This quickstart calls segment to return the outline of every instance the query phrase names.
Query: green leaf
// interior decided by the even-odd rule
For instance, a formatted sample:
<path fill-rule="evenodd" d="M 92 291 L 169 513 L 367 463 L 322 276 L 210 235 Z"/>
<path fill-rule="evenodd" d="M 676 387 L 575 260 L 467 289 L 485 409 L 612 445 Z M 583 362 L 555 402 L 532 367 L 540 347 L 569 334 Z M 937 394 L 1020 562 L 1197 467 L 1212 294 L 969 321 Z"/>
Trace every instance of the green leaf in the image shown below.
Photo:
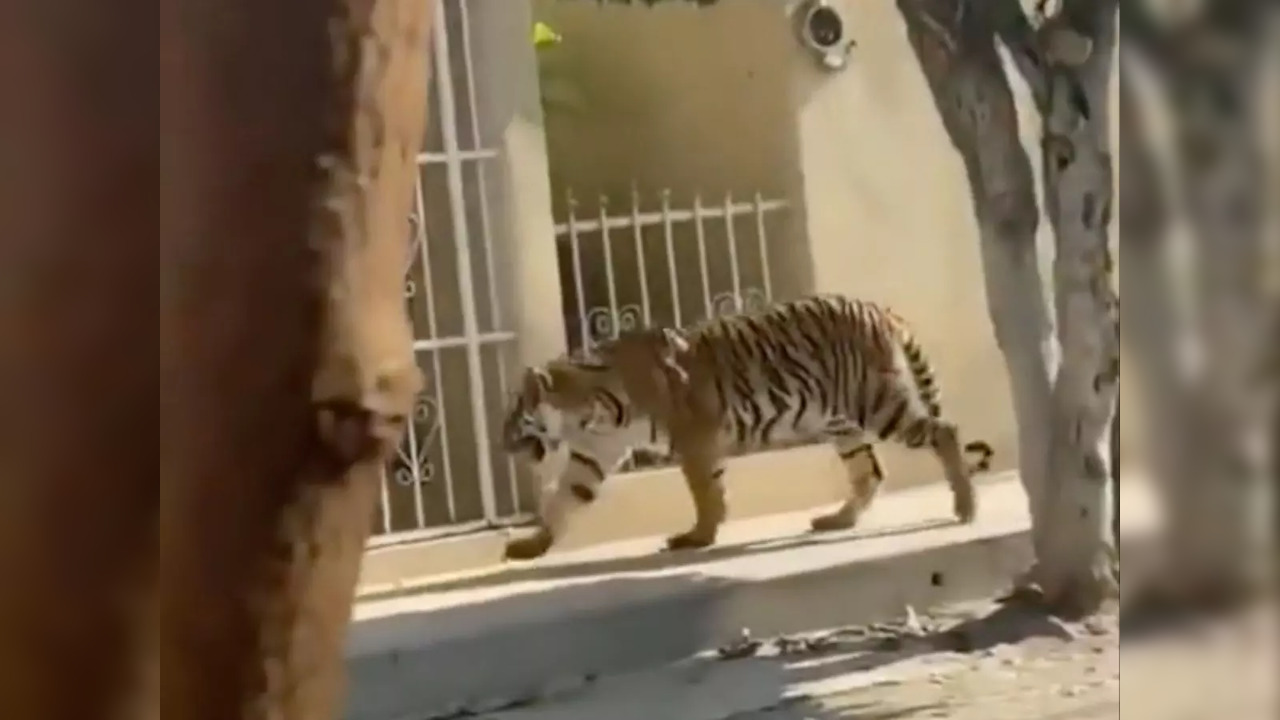
<path fill-rule="evenodd" d="M 540 48 L 557 45 L 562 41 L 562 37 L 552 28 L 544 22 L 536 22 L 533 27 L 532 34 L 532 38 L 535 48 Z"/>

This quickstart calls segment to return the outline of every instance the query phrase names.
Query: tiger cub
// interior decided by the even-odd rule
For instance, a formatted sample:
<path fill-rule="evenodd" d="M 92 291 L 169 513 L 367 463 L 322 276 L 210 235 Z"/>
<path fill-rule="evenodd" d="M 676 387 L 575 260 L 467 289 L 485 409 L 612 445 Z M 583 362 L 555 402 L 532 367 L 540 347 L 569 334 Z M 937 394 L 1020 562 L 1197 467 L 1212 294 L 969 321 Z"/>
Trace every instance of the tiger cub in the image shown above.
<path fill-rule="evenodd" d="M 851 528 L 869 506 L 885 476 L 871 443 L 892 438 L 910 448 L 928 448 L 938 457 L 953 497 L 953 511 L 961 522 L 972 522 L 977 510 L 971 474 L 989 469 L 993 451 L 987 442 L 975 441 L 961 447 L 957 426 L 942 417 L 934 371 L 903 320 L 882 304 L 835 295 L 817 295 L 775 305 L 759 311 L 714 318 L 685 329 L 650 329 L 628 333 L 597 346 L 594 357 L 561 357 L 527 370 L 504 424 L 505 451 L 528 458 L 550 492 L 544 493 L 536 534 L 507 544 L 507 559 L 531 559 L 550 550 L 574 511 L 594 501 L 605 478 L 638 449 L 668 451 L 678 459 L 695 506 L 694 527 L 667 540 L 668 549 L 701 548 L 714 543 L 727 511 L 723 477 L 725 457 L 731 452 L 817 439 L 829 440 L 845 465 L 849 494 L 839 509 L 811 520 L 813 531 Z"/>

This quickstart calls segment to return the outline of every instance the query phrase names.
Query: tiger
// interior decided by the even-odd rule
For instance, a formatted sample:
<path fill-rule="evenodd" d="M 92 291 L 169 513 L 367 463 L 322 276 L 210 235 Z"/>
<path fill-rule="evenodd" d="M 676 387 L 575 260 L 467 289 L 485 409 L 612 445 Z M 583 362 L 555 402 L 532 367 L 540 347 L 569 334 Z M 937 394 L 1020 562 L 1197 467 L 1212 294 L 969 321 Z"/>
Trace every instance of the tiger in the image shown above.
<path fill-rule="evenodd" d="M 526 368 L 503 424 L 504 451 L 530 461 L 544 487 L 535 534 L 508 542 L 503 553 L 509 561 L 542 557 L 561 537 L 572 515 L 595 500 L 605 479 L 638 450 L 668 454 L 677 460 L 694 503 L 695 521 L 689 530 L 666 538 L 669 551 L 712 546 L 726 517 L 725 461 L 731 453 L 815 440 L 828 440 L 843 463 L 848 486 L 845 501 L 834 511 L 811 518 L 810 528 L 817 533 L 852 528 L 869 507 L 886 476 L 872 442 L 893 439 L 912 449 L 929 448 L 940 462 L 952 495 L 953 512 L 961 523 L 972 523 L 978 510 L 972 475 L 990 469 L 994 450 L 980 439 L 960 446 L 958 426 L 943 418 L 935 371 L 905 321 L 884 304 L 827 293 L 779 303 L 757 310 L 712 318 L 687 328 L 651 328 L 623 333 L 586 354 L 559 356 L 542 366 Z"/>

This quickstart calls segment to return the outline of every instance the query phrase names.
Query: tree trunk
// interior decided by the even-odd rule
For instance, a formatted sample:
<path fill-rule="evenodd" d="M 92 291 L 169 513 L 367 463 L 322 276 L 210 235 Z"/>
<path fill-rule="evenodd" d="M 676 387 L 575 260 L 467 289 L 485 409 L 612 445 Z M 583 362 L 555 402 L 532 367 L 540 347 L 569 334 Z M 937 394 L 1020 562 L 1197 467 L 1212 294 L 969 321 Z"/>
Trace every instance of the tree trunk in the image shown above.
<path fill-rule="evenodd" d="M 1048 477 L 1051 378 L 1057 367 L 1057 349 L 1036 257 L 1036 237 L 1039 215 L 1030 160 L 1019 136 L 1016 107 L 987 18 L 947 0 L 897 0 L 908 35 L 949 138 L 964 161 L 978 225 L 988 311 L 1008 374 L 1018 434 L 1020 476 L 1028 497 L 1037 549 L 1044 543 L 1041 520 Z"/>
<path fill-rule="evenodd" d="M 1265 442 L 1265 394 L 1259 392 L 1270 328 L 1260 269 L 1264 267 L 1265 187 L 1259 101 L 1263 94 L 1260 78 L 1267 34 L 1267 7 L 1263 0 L 1219 0 L 1191 18 L 1161 25 L 1139 5 L 1124 8 L 1133 25 L 1125 33 L 1152 63 L 1169 93 L 1181 181 L 1180 194 L 1195 238 L 1198 311 L 1193 325 L 1205 363 L 1193 386 L 1193 403 L 1181 415 L 1194 424 L 1185 437 L 1197 440 L 1195 469 L 1163 477 L 1172 555 L 1178 561 L 1169 578 L 1194 595 L 1236 594 L 1255 585 L 1266 561 L 1261 515 L 1268 472 L 1252 444 Z"/>
<path fill-rule="evenodd" d="M 138 704 L 135 658 L 149 608 L 142 602 L 153 576 L 159 489 L 155 480 L 157 420 L 155 393 L 157 279 L 154 238 L 159 191 L 155 164 L 156 118 L 153 89 L 138 80 L 154 70 L 154 26 L 144 10 L 101 3 L 81 4 L 70 14 L 30 3 L 9 3 L 0 8 L 0 240 L 0 578 L 0 718 L 120 718 L 123 705 Z"/>
<path fill-rule="evenodd" d="M 1054 492 L 1048 497 L 1052 546 L 1040 559 L 1043 571 L 1036 580 L 1047 596 L 1089 609 L 1118 592 L 1112 531 L 1110 433 L 1115 411 L 1119 376 L 1118 304 L 1112 286 L 1113 265 L 1109 240 L 1113 195 L 1113 164 L 1109 143 L 1109 93 L 1118 18 L 1116 0 L 1077 0 L 1064 2 L 1060 13 L 1047 19 L 1039 31 L 1048 82 L 1041 109 L 1043 120 L 1042 143 L 1046 212 L 1055 234 L 1054 286 L 1058 332 L 1063 358 L 1055 383 L 1055 435 L 1050 465 Z"/>
<path fill-rule="evenodd" d="M 1121 528 L 1120 487 L 1121 463 L 1120 451 L 1121 437 L 1120 400 L 1118 391 L 1114 420 L 1112 424 L 1110 442 L 1110 450 L 1112 462 L 1111 468 L 1112 517 L 1112 536 L 1118 552 L 1120 545 Z"/>
<path fill-rule="evenodd" d="M 1115 2 L 1077 2 L 1067 14 L 1034 31 L 1017 0 L 971 3 L 942 0 L 898 0 L 907 31 L 951 141 L 965 160 L 978 218 L 990 316 L 1009 371 L 1019 435 L 1021 475 L 1030 500 L 1037 563 L 1029 575 L 1051 606 L 1086 613 L 1119 591 L 1112 523 L 1109 435 L 1118 389 L 1118 321 L 1107 241 L 1112 191 L 1112 166 L 1107 140 L 1107 90 L 1114 44 Z M 993 42 L 999 33 L 1034 94 L 1043 116 L 1047 211 L 1058 239 L 1054 281 L 1062 361 L 1060 368 L 1035 257 L 1035 232 L 1038 219 L 1031 168 L 1017 133 L 1016 113 L 1005 71 Z M 1068 21 L 1084 23 L 1084 35 L 1067 27 Z"/>
<path fill-rule="evenodd" d="M 1189 388 L 1183 340 L 1176 314 L 1177 291 L 1172 284 L 1167 263 L 1171 220 L 1139 105 L 1127 73 L 1120 73 L 1121 129 L 1121 179 L 1120 252 L 1125 271 L 1124 288 L 1130 321 L 1122 325 L 1122 338 L 1139 372 L 1133 377 L 1140 384 L 1147 443 L 1151 451 L 1152 474 L 1160 485 L 1168 514 L 1177 515 L 1177 508 L 1167 501 L 1179 495 L 1173 488 L 1190 487 L 1200 482 L 1203 453 L 1195 439 L 1194 421 L 1197 415 Z M 1125 6 L 1123 27 L 1129 33 L 1137 19 Z M 1182 522 L 1170 519 L 1171 526 Z"/>
<path fill-rule="evenodd" d="M 400 436 L 420 382 L 401 293 L 417 155 L 423 134 L 429 44 L 436 3 L 419 0 L 345 0 L 265 3 L 248 0 L 189 0 L 181 16 L 162 12 L 165 211 L 162 221 L 163 428 L 161 533 L 162 713 L 172 718 L 315 720 L 338 717 L 344 688 L 343 649 L 360 561 L 372 524 L 381 464 Z"/>

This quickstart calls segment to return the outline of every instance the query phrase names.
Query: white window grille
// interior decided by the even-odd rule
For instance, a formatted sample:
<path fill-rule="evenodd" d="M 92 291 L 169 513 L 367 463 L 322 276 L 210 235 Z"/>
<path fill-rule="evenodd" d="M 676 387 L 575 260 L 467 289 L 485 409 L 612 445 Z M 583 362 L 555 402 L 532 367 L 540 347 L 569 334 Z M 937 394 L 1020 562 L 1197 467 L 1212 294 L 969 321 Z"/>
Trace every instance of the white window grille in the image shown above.
<path fill-rule="evenodd" d="M 486 165 L 500 154 L 483 135 L 477 105 L 472 33 L 466 0 L 444 0 L 436 5 L 428 124 L 423 151 L 418 158 L 419 171 L 412 222 L 411 254 L 407 260 L 405 294 L 415 333 L 414 348 L 426 382 L 403 443 L 384 473 L 372 546 L 481 529 L 520 518 L 528 502 L 523 500 L 511 462 L 494 448 L 494 427 L 506 398 L 506 363 L 516 335 L 504 325 L 494 272 L 495 254 L 494 226 L 489 211 Z"/>
<path fill-rule="evenodd" d="M 648 210 L 640 192 L 633 188 L 626 213 L 610 215 L 610 197 L 599 195 L 594 213 L 583 215 L 580 202 L 571 191 L 566 198 L 564 220 L 554 227 L 561 246 L 561 276 L 567 279 L 565 293 L 569 347 L 577 350 L 615 336 L 621 330 L 654 325 L 685 326 L 706 318 L 764 306 L 773 300 L 768 217 L 789 207 L 785 199 L 766 199 L 759 193 L 743 202 L 726 193 L 721 202 L 710 204 L 695 193 L 686 206 L 674 205 L 671 190 L 661 190 Z"/>

